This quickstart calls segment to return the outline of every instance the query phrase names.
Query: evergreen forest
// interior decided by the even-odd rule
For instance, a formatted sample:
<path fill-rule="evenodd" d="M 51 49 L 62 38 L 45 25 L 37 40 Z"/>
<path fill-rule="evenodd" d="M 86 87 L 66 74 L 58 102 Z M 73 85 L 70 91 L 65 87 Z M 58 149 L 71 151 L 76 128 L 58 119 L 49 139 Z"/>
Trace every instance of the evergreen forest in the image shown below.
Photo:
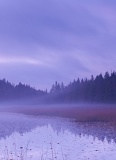
<path fill-rule="evenodd" d="M 54 83 L 48 93 L 47 90 L 43 91 L 42 90 L 38 90 L 29 86 L 30 85 L 22 84 L 21 82 L 17 85 L 12 84 L 4 79 L 0 80 L 0 101 L 15 100 L 31 99 L 35 98 L 37 103 L 71 103 L 86 102 L 109 103 L 115 103 L 116 101 L 116 72 L 112 72 L 110 75 L 107 71 L 104 75 L 100 74 L 95 77 L 92 75 L 90 79 L 84 78 L 86 79 L 80 79 L 78 78 L 74 80 L 67 85 L 64 85 L 63 81 L 61 84 L 57 82 Z"/>

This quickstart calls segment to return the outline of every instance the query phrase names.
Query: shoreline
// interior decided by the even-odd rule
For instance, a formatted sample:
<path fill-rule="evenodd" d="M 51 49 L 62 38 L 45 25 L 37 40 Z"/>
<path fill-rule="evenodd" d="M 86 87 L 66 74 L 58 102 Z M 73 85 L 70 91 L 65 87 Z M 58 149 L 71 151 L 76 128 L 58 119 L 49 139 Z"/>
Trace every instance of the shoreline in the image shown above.
<path fill-rule="evenodd" d="M 2 107 L 2 109 L 0 109 L 0 111 L 6 112 L 21 113 L 28 115 L 32 115 L 37 116 L 41 115 L 46 116 L 56 116 L 66 118 L 72 118 L 76 120 L 77 121 L 88 121 L 92 122 L 99 121 L 106 121 L 104 122 L 111 121 L 116 122 L 116 107 L 113 105 L 102 106 L 98 105 L 100 106 L 87 106 L 87 108 L 85 104 L 85 106 L 81 106 L 81 105 L 77 107 L 75 106 L 68 106 L 63 107 L 63 105 L 57 105 L 57 107 L 53 105 L 45 106 L 39 105 L 41 106 L 32 106 L 23 105 L 19 106 L 7 107 Z"/>

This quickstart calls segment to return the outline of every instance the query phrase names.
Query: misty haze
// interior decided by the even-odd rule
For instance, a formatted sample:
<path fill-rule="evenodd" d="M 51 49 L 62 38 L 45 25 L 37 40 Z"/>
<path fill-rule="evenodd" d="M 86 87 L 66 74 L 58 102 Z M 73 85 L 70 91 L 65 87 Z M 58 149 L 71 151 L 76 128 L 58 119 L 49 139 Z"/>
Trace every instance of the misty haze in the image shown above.
<path fill-rule="evenodd" d="M 111 1 L 101 0 L 77 0 L 55 0 L 44 1 L 38 0 L 22 0 L 18 1 L 14 0 L 1 0 L 0 3 L 0 160 L 103 160 L 115 160 L 116 154 L 116 61 L 116 43 L 116 2 L 112 0 Z"/>

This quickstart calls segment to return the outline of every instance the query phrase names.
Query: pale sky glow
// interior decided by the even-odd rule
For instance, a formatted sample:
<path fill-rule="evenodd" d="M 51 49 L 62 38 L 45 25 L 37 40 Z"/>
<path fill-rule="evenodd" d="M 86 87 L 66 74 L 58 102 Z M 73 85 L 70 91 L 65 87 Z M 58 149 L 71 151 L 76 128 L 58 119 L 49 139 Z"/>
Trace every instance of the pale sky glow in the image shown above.
<path fill-rule="evenodd" d="M 35 65 L 35 64 L 39 65 L 37 64 L 42 64 L 37 61 L 37 60 L 25 58 L 18 58 L 20 57 L 15 58 L 1 57 L 0 58 L 0 62 L 2 65 L 2 63 L 6 64 L 10 64 L 11 62 L 11 64 L 16 63 L 25 63 L 26 64 L 27 63 Z"/>
<path fill-rule="evenodd" d="M 7 56 L 8 57 L 0 57 L 0 64 L 7 64 L 5 65 L 9 64 L 13 64 L 11 65 L 15 64 L 14 65 L 18 63 L 18 64 L 22 64 L 22 63 L 26 65 L 27 64 L 34 65 L 47 66 L 47 63 L 43 62 L 45 61 L 40 60 L 27 57 L 13 57 L 11 58 Z"/>
<path fill-rule="evenodd" d="M 114 0 L 72 0 L 49 0 L 49 2 L 46 0 L 19 0 L 21 1 L 13 0 L 1 0 L 0 3 L 0 78 L 5 78 L 12 82 L 17 84 L 21 81 L 23 83 L 27 83 L 39 89 L 43 89 L 50 88 L 55 81 L 63 82 L 66 84 L 75 79 L 79 78 L 91 77 L 92 74 L 95 75 L 108 71 L 115 70 L 116 66 L 115 60 L 116 58 L 116 11 L 116 1 Z"/>

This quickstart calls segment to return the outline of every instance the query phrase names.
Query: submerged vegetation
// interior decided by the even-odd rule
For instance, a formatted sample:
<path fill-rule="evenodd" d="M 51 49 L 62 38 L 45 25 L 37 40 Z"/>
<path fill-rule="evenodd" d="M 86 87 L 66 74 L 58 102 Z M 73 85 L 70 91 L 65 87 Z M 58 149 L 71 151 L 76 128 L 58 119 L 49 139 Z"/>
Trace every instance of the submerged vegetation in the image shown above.
<path fill-rule="evenodd" d="M 4 79 L 2 80 L 0 80 L 0 101 L 9 100 L 31 98 L 29 97 L 34 98 L 36 99 L 36 103 L 64 103 L 83 102 L 97 102 L 102 103 L 100 102 L 107 103 L 115 103 L 116 101 L 116 72 L 112 72 L 110 75 L 107 71 L 104 76 L 102 74 L 98 75 L 94 78 L 95 77 L 91 76 L 91 79 L 77 79 L 65 86 L 63 83 L 59 84 L 58 82 L 55 82 L 49 92 L 40 90 L 38 90 L 27 85 L 20 83 L 17 85 L 12 84 Z"/>

